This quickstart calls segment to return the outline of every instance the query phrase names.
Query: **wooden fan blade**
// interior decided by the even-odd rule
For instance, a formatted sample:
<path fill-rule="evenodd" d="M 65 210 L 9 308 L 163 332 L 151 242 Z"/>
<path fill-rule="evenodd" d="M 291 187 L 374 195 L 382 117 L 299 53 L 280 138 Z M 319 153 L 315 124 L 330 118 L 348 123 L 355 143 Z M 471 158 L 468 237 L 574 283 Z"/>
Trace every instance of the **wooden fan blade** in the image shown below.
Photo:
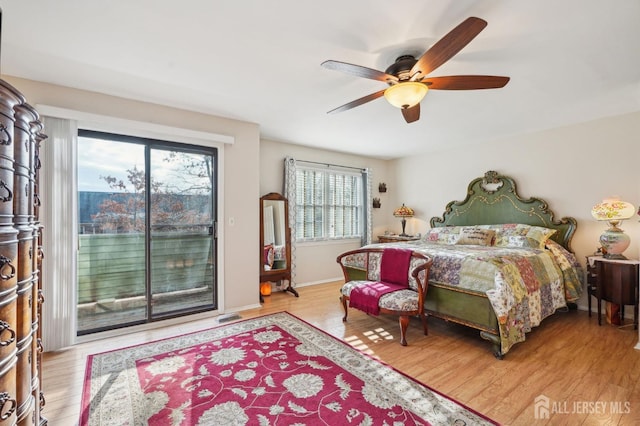
<path fill-rule="evenodd" d="M 334 109 L 327 112 L 329 114 L 345 111 L 353 108 L 381 97 L 383 96 L 386 89 L 379 91 L 363 97 L 350 102 L 346 104 Z"/>
<path fill-rule="evenodd" d="M 422 78 L 449 60 L 472 40 L 487 26 L 487 22 L 477 17 L 469 17 L 437 42 L 421 56 L 411 70 L 411 76 L 420 71 Z"/>
<path fill-rule="evenodd" d="M 409 108 L 404 108 L 401 110 L 404 118 L 407 123 L 411 123 L 417 121 L 420 117 L 420 105 L 419 103 Z"/>
<path fill-rule="evenodd" d="M 398 81 L 398 78 L 392 75 L 373 69 L 353 64 L 338 61 L 328 60 L 320 64 L 325 68 L 339 71 L 361 77 L 385 82 L 392 81 Z"/>
<path fill-rule="evenodd" d="M 421 81 L 428 85 L 429 89 L 440 90 L 466 90 L 502 88 L 510 81 L 510 77 L 475 75 L 462 75 L 460 76 L 429 77 Z"/>

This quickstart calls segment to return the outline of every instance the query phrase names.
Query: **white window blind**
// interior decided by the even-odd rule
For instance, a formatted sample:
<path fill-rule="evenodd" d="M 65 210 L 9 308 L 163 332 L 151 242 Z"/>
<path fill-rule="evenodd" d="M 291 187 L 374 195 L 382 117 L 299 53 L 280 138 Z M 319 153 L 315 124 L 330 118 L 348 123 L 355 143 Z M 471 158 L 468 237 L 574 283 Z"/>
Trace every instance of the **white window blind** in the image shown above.
<path fill-rule="evenodd" d="M 332 168 L 327 168 L 308 167 L 299 165 L 296 171 L 296 200 L 297 206 L 296 229 L 296 240 L 301 241 L 306 241 L 351 238 L 361 238 L 364 231 L 364 207 L 363 174 Z"/>

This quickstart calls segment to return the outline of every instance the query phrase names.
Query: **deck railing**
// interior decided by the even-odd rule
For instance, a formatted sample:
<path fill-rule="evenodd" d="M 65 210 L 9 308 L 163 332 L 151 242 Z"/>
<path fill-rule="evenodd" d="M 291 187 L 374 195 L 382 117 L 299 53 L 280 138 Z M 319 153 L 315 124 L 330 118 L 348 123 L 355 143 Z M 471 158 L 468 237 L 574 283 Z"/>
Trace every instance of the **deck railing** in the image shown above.
<path fill-rule="evenodd" d="M 131 233 L 129 234 L 85 234 L 79 236 L 78 267 L 78 305 L 83 304 L 134 298 L 146 295 L 145 286 L 145 239 L 143 234 Z M 152 240 L 152 257 L 151 261 L 152 281 L 151 286 L 153 294 L 171 293 L 213 286 L 212 239 L 210 235 L 199 233 L 187 234 L 168 233 L 154 233 Z"/>

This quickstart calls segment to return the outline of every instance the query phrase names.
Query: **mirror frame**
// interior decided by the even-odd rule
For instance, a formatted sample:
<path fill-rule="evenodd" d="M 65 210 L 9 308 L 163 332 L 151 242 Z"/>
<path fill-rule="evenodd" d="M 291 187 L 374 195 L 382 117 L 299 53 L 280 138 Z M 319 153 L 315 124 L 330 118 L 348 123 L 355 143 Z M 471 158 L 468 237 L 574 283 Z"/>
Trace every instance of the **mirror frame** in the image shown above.
<path fill-rule="evenodd" d="M 289 226 L 288 199 L 279 193 L 272 192 L 261 197 L 260 202 L 260 282 L 287 280 L 288 282 L 287 291 L 291 286 L 291 231 Z M 284 201 L 284 212 L 285 256 L 286 268 L 271 270 L 264 270 L 264 201 Z"/>

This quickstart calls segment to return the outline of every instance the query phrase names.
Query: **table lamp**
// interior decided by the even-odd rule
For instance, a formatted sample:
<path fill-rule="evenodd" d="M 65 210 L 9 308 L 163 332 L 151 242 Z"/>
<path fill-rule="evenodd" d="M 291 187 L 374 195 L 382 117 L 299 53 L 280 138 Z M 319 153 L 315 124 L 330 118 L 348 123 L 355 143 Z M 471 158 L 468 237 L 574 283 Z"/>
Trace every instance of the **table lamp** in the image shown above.
<path fill-rule="evenodd" d="M 592 207 L 591 214 L 596 220 L 609 222 L 610 227 L 600 236 L 600 241 L 605 258 L 616 259 L 627 259 L 622 253 L 627 249 L 630 244 L 630 239 L 618 225 L 623 220 L 633 217 L 635 213 L 635 207 L 630 203 L 623 201 L 618 198 L 608 198 Z"/>
<path fill-rule="evenodd" d="M 405 233 L 406 222 L 406 218 L 414 216 L 414 212 L 412 208 L 406 207 L 403 202 L 401 207 L 398 208 L 393 212 L 393 216 L 402 218 L 401 222 L 402 226 L 402 233 L 399 235 L 403 237 L 409 236 Z"/>

